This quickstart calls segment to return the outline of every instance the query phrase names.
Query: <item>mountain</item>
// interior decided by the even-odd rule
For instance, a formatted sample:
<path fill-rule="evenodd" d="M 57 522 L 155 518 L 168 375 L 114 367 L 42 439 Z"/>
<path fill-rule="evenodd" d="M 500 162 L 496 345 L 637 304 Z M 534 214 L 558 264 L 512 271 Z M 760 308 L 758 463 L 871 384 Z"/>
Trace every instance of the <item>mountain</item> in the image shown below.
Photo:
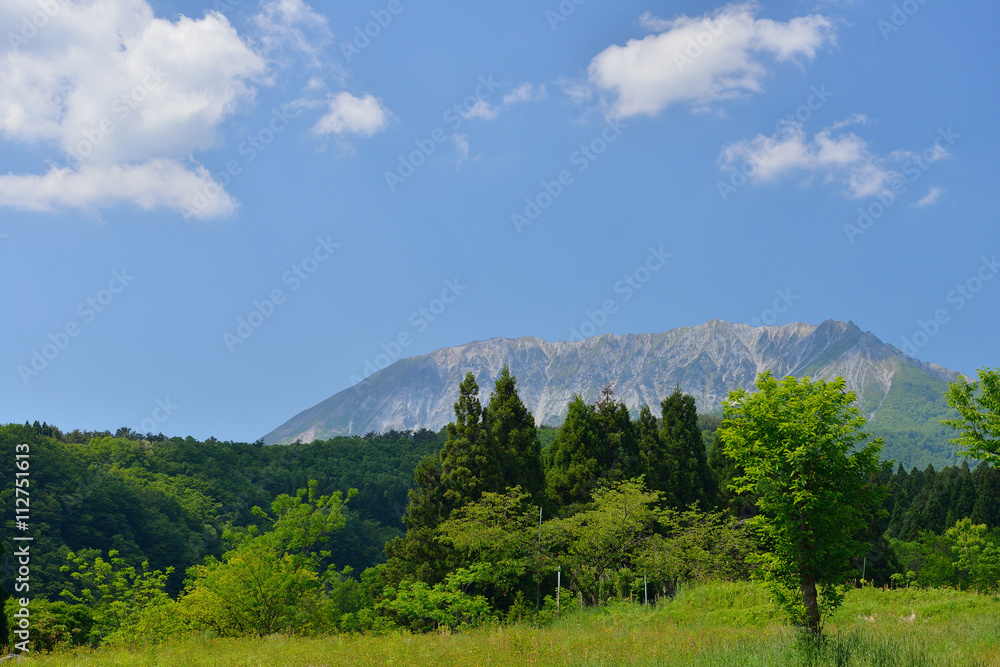
<path fill-rule="evenodd" d="M 885 458 L 896 459 L 907 467 L 951 464 L 957 461 L 948 439 L 955 435 L 939 421 L 950 414 L 943 397 L 948 382 L 956 379 L 960 373 L 917 360 L 851 323 L 828 320 L 819 325 L 799 323 L 760 328 L 714 320 L 698 326 L 680 328 L 657 334 L 602 335 L 577 342 L 549 342 L 535 337 L 497 338 L 439 350 L 426 355 L 402 359 L 285 422 L 262 438 L 269 444 L 325 439 L 337 435 L 425 428 L 437 431 L 452 419 L 459 383 L 467 372 L 475 373 L 485 406 L 493 383 L 506 363 L 516 377 L 519 393 L 539 424 L 559 425 L 575 392 L 589 401 L 596 400 L 603 385 L 612 384 L 616 397 L 635 412 L 646 403 L 658 414 L 658 403 L 678 386 L 695 397 L 700 413 L 717 412 L 729 391 L 739 387 L 751 389 L 758 373 L 769 370 L 780 378 L 788 375 L 826 378 L 843 376 L 869 421 L 869 430 L 886 438 Z"/>

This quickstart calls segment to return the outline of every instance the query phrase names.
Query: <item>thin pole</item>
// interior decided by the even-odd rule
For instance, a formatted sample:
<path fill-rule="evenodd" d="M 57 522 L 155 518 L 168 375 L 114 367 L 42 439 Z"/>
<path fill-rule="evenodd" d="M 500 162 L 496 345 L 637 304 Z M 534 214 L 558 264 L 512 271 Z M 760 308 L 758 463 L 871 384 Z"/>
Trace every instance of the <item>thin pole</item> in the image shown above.
<path fill-rule="evenodd" d="M 561 612 L 561 564 L 557 568 L 557 614 Z"/>
<path fill-rule="evenodd" d="M 539 510 L 538 539 L 536 554 L 536 609 L 541 610 L 541 583 L 540 560 L 541 537 L 542 523 L 542 508 L 540 505 Z"/>
<path fill-rule="evenodd" d="M 644 574 L 644 602 L 647 606 L 648 604 L 648 596 L 647 579 L 646 574 Z"/>

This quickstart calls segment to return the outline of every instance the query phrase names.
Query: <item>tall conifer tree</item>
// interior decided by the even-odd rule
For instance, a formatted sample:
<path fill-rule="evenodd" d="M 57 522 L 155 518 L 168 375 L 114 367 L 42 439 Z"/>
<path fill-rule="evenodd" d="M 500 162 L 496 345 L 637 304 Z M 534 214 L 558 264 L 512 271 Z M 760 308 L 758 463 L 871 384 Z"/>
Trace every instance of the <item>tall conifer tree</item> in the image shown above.
<path fill-rule="evenodd" d="M 675 495 L 678 472 L 677 461 L 668 455 L 661 440 L 657 422 L 648 405 L 641 407 L 636 427 L 636 432 L 639 463 L 647 488 L 662 492 L 664 501 L 669 505 L 676 506 L 677 500 Z"/>
<path fill-rule="evenodd" d="M 686 506 L 695 501 L 699 502 L 700 508 L 706 510 L 714 507 L 716 494 L 714 478 L 708 468 L 706 454 L 701 432 L 699 428 L 694 397 L 682 393 L 678 386 L 671 395 L 661 401 L 662 419 L 661 439 L 668 455 L 677 461 L 678 470 L 677 483 L 674 493 L 679 505 Z"/>
<path fill-rule="evenodd" d="M 516 390 L 516 378 L 510 375 L 509 367 L 505 365 L 495 384 L 493 395 L 483 413 L 483 427 L 489 440 L 489 446 L 496 459 L 495 463 L 500 480 L 499 488 L 483 489 L 502 493 L 508 487 L 519 486 L 538 501 L 544 486 L 544 475 L 541 459 L 541 447 L 534 418 L 523 403 Z"/>
<path fill-rule="evenodd" d="M 479 499 L 484 491 L 496 490 L 500 483 L 497 468 L 497 456 L 493 451 L 482 422 L 483 411 L 478 397 L 479 388 L 474 375 L 468 372 L 459 387 L 459 399 L 455 405 L 455 421 L 447 425 L 448 438 L 443 447 L 441 454 L 442 469 L 441 478 L 445 503 L 451 509 Z"/>
<path fill-rule="evenodd" d="M 614 391 L 610 384 L 601 389 L 602 398 L 594 407 L 597 428 L 602 444 L 601 452 L 598 459 L 603 471 L 601 477 L 609 480 L 620 481 L 641 474 L 638 468 L 636 431 L 628 410 L 624 403 L 614 399 Z"/>
<path fill-rule="evenodd" d="M 568 407 L 567 417 L 546 455 L 546 488 L 549 498 L 558 505 L 565 505 L 588 502 L 597 480 L 602 473 L 601 462 L 604 452 L 604 446 L 599 435 L 593 406 L 586 403 L 580 395 L 575 395 Z"/>

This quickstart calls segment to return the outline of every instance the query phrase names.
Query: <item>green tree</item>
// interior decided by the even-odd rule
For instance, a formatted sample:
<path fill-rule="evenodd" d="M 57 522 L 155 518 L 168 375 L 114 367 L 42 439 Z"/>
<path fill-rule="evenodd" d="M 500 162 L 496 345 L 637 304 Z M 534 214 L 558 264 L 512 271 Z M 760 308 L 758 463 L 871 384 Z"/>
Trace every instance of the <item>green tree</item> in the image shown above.
<path fill-rule="evenodd" d="M 567 417 L 547 453 L 545 464 L 547 494 L 554 503 L 564 506 L 588 502 L 599 478 L 605 469 L 603 465 L 607 459 L 605 444 L 599 434 L 593 406 L 586 404 L 580 395 L 575 395 L 568 406 Z"/>
<path fill-rule="evenodd" d="M 498 455 L 493 449 L 482 421 L 483 411 L 478 397 L 479 388 L 474 375 L 469 372 L 459 386 L 459 400 L 454 404 L 455 420 L 447 425 L 448 437 L 441 452 L 441 480 L 444 502 L 451 508 L 458 507 L 467 502 L 478 500 L 484 490 L 496 490 L 500 485 L 502 476 L 498 468 Z"/>
<path fill-rule="evenodd" d="M 388 559 L 388 578 L 397 583 L 405 578 L 428 582 L 440 582 L 450 569 L 450 555 L 446 546 L 438 541 L 438 526 L 448 515 L 444 500 L 444 491 L 441 481 L 441 467 L 440 454 L 434 454 L 421 459 L 414 472 L 414 487 L 409 492 L 409 502 L 402 520 L 408 526 L 405 535 L 396 538 L 385 545 L 385 552 Z"/>
<path fill-rule="evenodd" d="M 566 584 L 589 604 L 597 604 L 611 594 L 627 595 L 632 591 L 641 591 L 642 573 L 648 573 L 651 585 L 660 585 L 671 595 L 680 581 L 746 575 L 745 557 L 750 548 L 745 529 L 718 514 L 708 515 L 691 508 L 682 512 L 662 507 L 661 493 L 646 489 L 641 479 L 632 479 L 595 490 L 592 503 L 569 517 L 548 519 L 538 524 L 538 507 L 528 503 L 528 496 L 519 489 L 509 489 L 503 494 L 485 493 L 480 501 L 460 508 L 441 526 L 442 538 L 464 553 L 480 573 L 476 581 L 510 589 L 521 576 L 531 572 L 550 577 L 560 567 Z"/>
<path fill-rule="evenodd" d="M 703 513 L 693 505 L 682 512 L 668 507 L 659 517 L 659 529 L 642 547 L 636 560 L 637 567 L 654 586 L 658 584 L 661 593 L 671 597 L 675 595 L 679 584 L 710 579 L 745 579 L 750 573 L 746 558 L 753 550 L 753 544 L 747 531 L 741 523 L 720 513 Z"/>
<path fill-rule="evenodd" d="M 956 568 L 967 573 L 976 591 L 994 589 L 1000 580 L 1000 546 L 991 539 L 986 525 L 974 525 L 969 517 L 960 520 L 945 532 L 945 537 L 954 541 L 952 552 L 955 558 L 953 563 Z"/>
<path fill-rule="evenodd" d="M 976 485 L 976 498 L 971 516 L 974 523 L 982 523 L 991 528 L 1000 528 L 1000 467 L 992 467 L 987 463 L 981 463 L 973 473 L 973 478 Z"/>
<path fill-rule="evenodd" d="M 960 583 L 954 560 L 952 549 L 954 542 L 951 538 L 928 531 L 921 531 L 914 541 L 890 540 L 891 549 L 897 554 L 901 572 L 912 573 L 912 576 L 904 577 L 915 581 L 920 586 L 935 588 L 946 586 L 959 587 Z"/>
<path fill-rule="evenodd" d="M 516 390 L 516 378 L 510 375 L 509 367 L 504 365 L 500 377 L 496 380 L 494 391 L 483 413 L 483 427 L 490 442 L 490 449 L 499 456 L 499 487 L 485 490 L 499 492 L 509 487 L 520 487 L 532 496 L 540 499 L 544 486 L 544 473 L 541 460 L 541 447 L 534 418 L 523 403 Z"/>
<path fill-rule="evenodd" d="M 666 505 L 677 506 L 678 502 L 676 494 L 677 487 L 678 467 L 677 460 L 669 455 L 662 442 L 656 418 L 652 414 L 648 405 L 642 405 L 639 416 L 635 425 L 639 465 L 647 487 L 662 493 Z"/>
<path fill-rule="evenodd" d="M 606 385 L 601 391 L 602 398 L 594 406 L 595 425 L 602 444 L 601 450 L 602 456 L 598 461 L 603 470 L 601 477 L 606 480 L 615 482 L 634 477 L 640 473 L 637 469 L 638 460 L 636 430 L 627 407 L 623 402 L 614 399 L 614 391 L 611 385 Z"/>
<path fill-rule="evenodd" d="M 481 580 L 492 585 L 502 593 L 510 593 L 525 574 L 541 569 L 539 561 L 540 552 L 538 522 L 538 506 L 530 504 L 530 496 L 518 488 L 508 488 L 503 494 L 486 492 L 480 500 L 457 509 L 441 527 L 442 539 L 464 553 L 469 561 L 488 565 Z"/>
<path fill-rule="evenodd" d="M 762 579 L 795 623 L 805 626 L 815 637 L 821 635 L 823 620 L 841 604 L 844 592 L 843 585 L 854 573 L 850 560 L 869 548 L 859 537 L 866 532 L 869 522 L 881 515 L 885 489 L 874 480 L 879 470 L 880 440 L 870 441 L 863 429 L 866 421 L 854 405 L 854 393 L 845 391 L 842 377 L 829 381 L 790 377 L 779 382 L 768 372 L 757 377 L 754 394 L 742 389 L 732 391 L 724 402 L 725 417 L 721 429 L 726 452 L 744 471 L 733 483 L 737 492 L 757 492 L 760 514 L 749 521 L 769 551 L 753 558 L 758 566 L 754 576 Z"/>
<path fill-rule="evenodd" d="M 961 431 L 960 437 L 951 441 L 963 448 L 960 454 L 996 463 L 1000 462 L 1000 369 L 981 368 L 978 372 L 979 381 L 968 382 L 963 376 L 949 385 L 946 397 L 948 405 L 959 411 L 960 419 L 944 420 L 941 422 Z"/>
<path fill-rule="evenodd" d="M 454 510 L 479 499 L 484 492 L 496 490 L 503 482 L 499 451 L 483 419 L 483 411 L 478 397 L 479 389 L 473 373 L 468 373 L 459 386 L 459 400 L 454 404 L 455 420 L 446 426 L 447 438 L 438 454 L 425 457 L 414 470 L 414 486 L 409 493 L 409 503 L 403 518 L 408 530 L 405 535 L 388 543 L 384 549 L 389 561 L 386 573 L 391 584 L 397 585 L 404 580 L 415 580 L 433 584 L 441 582 L 448 573 L 460 565 L 453 550 L 439 541 L 439 524 L 448 518 Z M 503 396 L 495 409 L 496 417 L 492 422 L 498 437 L 503 437 L 506 427 L 521 434 L 506 409 L 514 410 L 514 402 L 503 382 Z M 511 381 L 509 389 L 513 390 L 513 379 L 508 377 Z"/>
<path fill-rule="evenodd" d="M 696 501 L 704 509 L 709 509 L 714 506 L 716 498 L 715 481 L 708 467 L 704 443 L 698 423 L 698 417 L 694 397 L 682 393 L 678 386 L 671 395 L 661 401 L 662 418 L 661 439 L 667 455 L 676 462 L 677 469 L 676 488 L 674 492 L 678 506 L 685 507 Z"/>
<path fill-rule="evenodd" d="M 79 595 L 67 590 L 61 595 L 91 608 L 92 628 L 96 640 L 103 643 L 135 645 L 142 642 L 162 640 L 180 629 L 177 617 L 166 610 L 175 606 L 165 591 L 166 580 L 174 568 L 168 567 L 166 572 L 150 571 L 148 561 L 142 563 L 141 569 L 128 565 L 115 549 L 108 551 L 108 561 L 97 555 L 91 563 L 86 557 L 70 552 L 67 558 L 74 566 L 63 566 L 63 571 L 70 572 L 72 577 L 81 583 L 81 591 Z"/>
<path fill-rule="evenodd" d="M 73 604 L 63 601 L 50 602 L 45 597 L 32 597 L 30 601 L 30 650 L 37 652 L 70 649 L 81 646 L 97 646 L 97 639 L 91 632 L 93 625 L 93 609 L 85 604 Z M 6 616 L 12 616 L 20 607 L 16 599 L 10 598 L 6 605 Z M 13 643 L 19 643 L 20 637 L 15 637 Z M 9 639 L 5 637 L 5 645 Z"/>
<path fill-rule="evenodd" d="M 713 433 L 713 445 L 708 454 L 708 465 L 713 476 L 716 492 L 716 499 L 717 509 L 725 511 L 734 516 L 746 519 L 757 515 L 756 496 L 750 493 L 738 494 L 733 489 L 732 483 L 733 479 L 743 476 L 743 470 L 731 457 L 726 454 L 725 447 L 722 441 L 723 432 L 720 428 Z"/>
<path fill-rule="evenodd" d="M 446 576 L 444 581 L 433 586 L 420 582 L 402 581 L 397 589 L 389 588 L 384 600 L 378 604 L 378 610 L 389 615 L 399 625 L 414 630 L 462 629 L 481 625 L 497 620 L 485 596 L 468 594 L 468 588 L 478 580 L 480 568 L 460 568 Z"/>
<path fill-rule="evenodd" d="M 324 630 L 323 607 L 321 562 L 329 553 L 315 548 L 325 537 L 343 527 L 345 521 L 342 511 L 344 503 L 340 491 L 328 496 L 317 496 L 317 481 L 311 480 L 307 489 L 302 489 L 294 496 L 282 494 L 271 503 L 272 515 L 258 508 L 254 511 L 270 525 L 270 530 L 260 533 L 254 525 L 243 533 L 228 532 L 226 536 L 235 546 L 220 560 L 211 557 L 203 564 L 190 569 L 187 591 L 180 602 L 188 617 L 198 626 L 210 628 L 222 636 L 268 635 L 278 631 L 301 632 Z"/>
<path fill-rule="evenodd" d="M 645 489 L 641 480 L 629 480 L 594 490 L 593 504 L 569 517 L 545 520 L 539 528 L 537 507 L 526 503 L 527 496 L 518 489 L 510 489 L 504 494 L 485 494 L 480 503 L 470 504 L 457 512 L 441 527 L 447 540 L 468 553 L 483 569 L 482 579 L 494 582 L 512 582 L 520 575 L 536 570 L 541 574 L 552 573 L 560 566 L 565 582 L 589 604 L 599 604 L 604 590 L 616 588 L 613 580 L 623 578 L 629 584 L 634 578 L 632 560 L 655 530 L 661 513 L 659 493 Z"/>

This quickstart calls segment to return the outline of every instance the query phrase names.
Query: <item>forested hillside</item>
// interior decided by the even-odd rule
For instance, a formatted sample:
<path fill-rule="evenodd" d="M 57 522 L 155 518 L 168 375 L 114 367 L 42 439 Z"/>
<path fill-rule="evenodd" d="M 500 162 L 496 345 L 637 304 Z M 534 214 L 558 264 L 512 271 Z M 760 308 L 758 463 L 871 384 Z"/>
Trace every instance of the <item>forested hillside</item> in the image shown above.
<path fill-rule="evenodd" d="M 134 566 L 148 559 L 152 570 L 175 566 L 166 588 L 173 595 L 180 590 L 186 569 L 209 556 L 220 556 L 225 548 L 221 537 L 226 528 L 261 523 L 252 511 L 253 506 L 268 507 L 275 497 L 305 487 L 310 479 L 318 480 L 320 494 L 357 489 L 358 493 L 345 508 L 346 525 L 329 546 L 333 563 L 360 571 L 383 560 L 382 545 L 403 532 L 402 518 L 417 461 L 442 447 L 443 435 L 426 431 L 347 437 L 282 447 L 224 441 L 141 435 L 124 428 L 111 432 L 62 432 L 54 426 L 35 424 L 0 426 L 0 446 L 4 484 L 0 497 L 5 507 L 13 507 L 13 453 L 16 443 L 29 443 L 32 457 L 32 525 L 38 547 L 32 570 L 38 574 L 36 593 L 55 600 L 64 588 L 73 586 L 73 579 L 60 571 L 70 550 L 85 555 L 115 549 Z M 4 523 L 4 539 L 10 538 L 12 524 Z"/>
<path fill-rule="evenodd" d="M 847 472 L 864 453 L 867 469 L 854 480 L 875 504 L 857 516 L 837 576 L 858 583 L 992 589 L 1000 579 L 1000 469 L 989 465 L 910 469 L 877 462 L 878 443 L 859 429 L 864 423 L 842 383 L 761 376 L 760 385 L 839 400 L 841 407 L 789 403 L 789 398 L 734 391 L 723 419 L 697 413 L 694 398 L 677 390 L 633 417 L 609 385 L 595 403 L 574 397 L 561 428 L 539 428 L 518 395 L 515 379 L 505 367 L 484 405 L 472 373 L 461 382 L 454 420 L 442 431 L 393 432 L 279 446 L 111 432 L 65 432 L 44 423 L 0 426 L 5 506 L 14 506 L 15 451 L 30 451 L 33 647 L 81 644 L 137 644 L 195 631 L 221 636 L 267 635 L 278 630 L 310 634 L 471 626 L 552 613 L 558 571 L 563 593 L 587 606 L 635 596 L 671 597 L 685 584 L 715 579 L 743 580 L 767 565 L 775 537 L 758 530 L 780 475 L 764 465 L 764 483 L 749 487 L 748 454 L 740 454 L 741 437 L 755 456 L 785 435 L 753 436 L 752 422 L 774 435 L 775 427 L 740 401 L 751 400 L 785 420 L 781 433 L 829 412 L 858 432 L 825 440 L 841 445 Z M 781 454 L 786 463 L 810 457 L 827 466 L 813 435 L 805 434 L 798 454 Z M 824 482 L 836 499 L 844 482 L 840 471 Z M 4 559 L 4 587 L 13 591 L 14 563 Z M 15 522 L 7 520 L 2 540 L 10 545 Z"/>

